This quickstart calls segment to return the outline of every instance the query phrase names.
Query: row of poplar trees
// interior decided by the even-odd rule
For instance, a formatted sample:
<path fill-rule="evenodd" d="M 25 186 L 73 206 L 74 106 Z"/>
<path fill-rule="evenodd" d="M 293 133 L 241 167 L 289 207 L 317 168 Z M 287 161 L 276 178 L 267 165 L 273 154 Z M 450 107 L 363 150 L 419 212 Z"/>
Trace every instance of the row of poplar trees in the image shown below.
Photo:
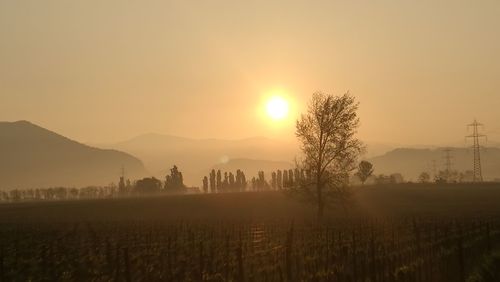
<path fill-rule="evenodd" d="M 245 191 L 247 186 L 247 182 L 245 174 L 241 170 L 237 170 L 235 175 L 231 172 L 225 172 L 223 173 L 219 170 L 214 169 L 210 172 L 209 177 L 205 176 L 203 180 L 203 192 L 208 193 L 234 192 Z"/>
<path fill-rule="evenodd" d="M 248 190 L 253 191 L 262 191 L 287 189 L 299 184 L 302 181 L 310 178 L 310 173 L 304 170 L 295 169 L 295 170 L 290 169 L 288 170 L 279 170 L 272 172 L 270 183 L 266 179 L 263 171 L 259 171 L 257 177 L 253 177 L 249 182 L 251 185 Z M 237 170 L 236 174 L 229 172 L 222 173 L 220 170 L 211 170 L 209 177 L 205 176 L 203 180 L 203 193 L 210 193 L 233 192 L 247 191 L 247 182 L 245 175 L 242 170 Z"/>

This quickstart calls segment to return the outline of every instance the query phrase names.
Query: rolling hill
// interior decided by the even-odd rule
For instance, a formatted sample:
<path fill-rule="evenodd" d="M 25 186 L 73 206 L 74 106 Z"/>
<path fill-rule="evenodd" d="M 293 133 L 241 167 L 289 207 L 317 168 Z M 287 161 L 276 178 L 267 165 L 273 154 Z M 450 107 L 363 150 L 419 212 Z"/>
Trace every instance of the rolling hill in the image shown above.
<path fill-rule="evenodd" d="M 0 189 L 33 188 L 52 187 L 56 186 L 79 187 L 91 185 L 105 185 L 112 182 L 116 183 L 121 167 L 125 167 L 129 177 L 136 178 L 145 174 L 144 166 L 140 160 L 128 154 L 114 150 L 104 150 L 91 147 L 77 142 L 26 121 L 0 122 Z"/>
<path fill-rule="evenodd" d="M 379 174 L 402 173 L 406 180 L 416 180 L 422 171 L 432 172 L 433 168 L 433 159 L 436 163 L 436 170 L 445 170 L 444 164 L 445 162 L 443 148 L 425 149 L 427 148 L 399 148 L 386 153 L 380 156 L 367 159 L 374 164 L 375 170 L 375 174 Z M 483 171 L 483 176 L 485 180 L 492 180 L 500 178 L 500 148 L 491 147 L 481 150 L 482 165 Z M 473 153 L 472 149 L 466 148 L 451 148 L 452 164 L 452 169 L 462 172 L 473 169 Z"/>

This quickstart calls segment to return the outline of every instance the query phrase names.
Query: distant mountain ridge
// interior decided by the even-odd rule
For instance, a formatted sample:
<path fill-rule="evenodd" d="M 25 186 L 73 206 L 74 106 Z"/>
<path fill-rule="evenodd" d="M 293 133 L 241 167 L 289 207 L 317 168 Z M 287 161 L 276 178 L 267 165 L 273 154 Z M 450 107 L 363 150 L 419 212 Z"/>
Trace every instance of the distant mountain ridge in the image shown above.
<path fill-rule="evenodd" d="M 194 139 L 169 135 L 153 134 L 145 134 L 120 143 L 103 146 L 109 149 L 101 149 L 82 144 L 26 121 L 0 122 L 0 189 L 29 188 L 63 186 L 79 187 L 90 185 L 105 185 L 117 181 L 121 166 L 125 167 L 127 178 L 133 180 L 148 175 L 141 159 L 145 162 L 151 174 L 163 179 L 170 167 L 175 164 L 182 170 L 188 185 L 200 186 L 202 178 L 213 168 L 228 171 L 243 170 L 249 179 L 257 174 L 258 169 L 268 172 L 278 169 L 285 169 L 293 167 L 293 159 L 301 153 L 296 143 L 257 137 L 236 140 L 204 139 Z M 389 145 L 381 143 L 368 143 L 368 150 L 385 153 L 373 157 L 374 152 L 366 158 L 374 164 L 376 174 L 402 173 L 406 179 L 416 180 L 422 171 L 432 172 L 432 161 L 436 160 L 437 170 L 443 169 L 444 155 L 442 148 L 423 146 L 416 148 L 403 148 L 391 149 Z M 492 147 L 482 151 L 483 174 L 485 179 L 500 179 L 500 149 Z M 453 168 L 462 171 L 471 170 L 473 154 L 470 148 L 453 148 Z"/>
<path fill-rule="evenodd" d="M 128 176 L 135 178 L 145 174 L 144 166 L 140 160 L 128 154 L 114 150 L 106 150 L 95 148 L 76 142 L 58 134 L 26 121 L 18 121 L 16 122 L 0 122 L 0 189 L 33 188 L 52 187 L 56 186 L 79 187 L 91 185 L 106 185 L 112 182 L 116 183 L 122 166 L 126 169 Z"/>

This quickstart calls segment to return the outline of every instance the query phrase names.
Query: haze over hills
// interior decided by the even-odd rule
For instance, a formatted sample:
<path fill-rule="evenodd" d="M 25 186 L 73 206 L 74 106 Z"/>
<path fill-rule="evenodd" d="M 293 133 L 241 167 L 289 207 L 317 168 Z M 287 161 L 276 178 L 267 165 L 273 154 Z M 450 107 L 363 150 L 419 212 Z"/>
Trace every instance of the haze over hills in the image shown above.
<path fill-rule="evenodd" d="M 99 149 L 79 143 L 26 121 L 17 122 L 0 122 L 0 184 L 0 189 L 46 187 L 61 186 L 78 187 L 90 185 L 105 185 L 117 181 L 121 166 L 125 166 L 127 178 L 134 180 L 151 175 L 163 179 L 171 167 L 176 164 L 184 174 L 186 184 L 200 187 L 202 178 L 214 168 L 229 171 L 243 170 L 249 180 L 261 169 L 267 173 L 279 169 L 288 169 L 293 167 L 294 158 L 300 153 L 296 143 L 260 137 L 237 140 L 195 139 L 156 134 L 146 134 L 121 143 L 103 146 L 109 149 Z M 441 148 L 426 146 L 392 149 L 393 144 L 368 143 L 368 152 L 364 157 L 374 164 L 376 174 L 388 174 L 399 172 L 408 180 L 416 180 L 422 171 L 432 172 L 432 161 L 436 160 L 437 170 L 444 169 L 444 154 Z M 483 174 L 485 179 L 490 180 L 500 178 L 500 148 L 489 148 L 482 151 Z M 472 170 L 472 151 L 467 148 L 454 148 L 452 153 L 453 157 L 453 168 L 459 171 Z M 383 152 L 378 156 L 373 156 L 378 152 Z M 143 160 L 149 172 L 144 167 Z"/>
<path fill-rule="evenodd" d="M 276 161 L 288 163 L 292 163 L 298 152 L 298 146 L 291 142 L 280 141 L 262 137 L 258 137 L 236 140 L 206 139 L 193 139 L 161 134 L 145 134 L 129 140 L 115 144 L 101 145 L 102 147 L 115 149 L 129 153 L 143 160 L 147 169 L 155 176 L 163 178 L 171 166 L 176 165 L 180 168 L 188 185 L 199 186 L 203 176 L 208 174 L 214 166 L 226 164 L 226 168 L 238 169 L 232 166 L 236 163 L 241 165 L 240 169 L 247 167 L 252 169 L 257 166 L 268 167 L 270 162 Z M 247 172 L 247 177 L 254 176 Z"/>
<path fill-rule="evenodd" d="M 295 157 L 300 154 L 298 143 L 288 142 L 261 137 L 257 137 L 238 140 L 204 139 L 196 139 L 160 134 L 144 134 L 129 140 L 115 144 L 101 145 L 106 148 L 111 148 L 126 152 L 138 157 L 143 161 L 150 172 L 157 177 L 163 179 L 171 166 L 175 164 L 180 168 L 188 185 L 200 186 L 201 180 L 213 168 L 219 168 L 225 171 L 234 171 L 241 168 L 249 178 L 256 175 L 259 167 L 267 173 L 278 168 L 288 168 L 293 164 Z M 386 174 L 400 172 L 408 179 L 416 179 L 421 172 L 425 170 L 430 171 L 430 165 L 433 159 L 437 160 L 438 165 L 442 163 L 442 153 L 437 146 L 427 145 L 413 145 L 411 149 L 396 149 L 402 144 L 378 142 L 366 142 L 367 151 L 363 157 L 375 163 L 377 172 Z M 469 162 L 467 156 L 456 160 L 461 162 L 457 168 L 464 171 L 468 169 Z M 491 173 L 491 177 L 497 178 L 495 174 Z M 485 172 L 485 176 L 490 174 Z"/>
<path fill-rule="evenodd" d="M 433 168 L 433 160 L 436 161 L 436 170 L 444 170 L 445 159 L 444 148 L 398 148 L 383 155 L 367 159 L 374 164 L 375 170 L 375 174 L 388 174 L 398 172 L 402 174 L 408 180 L 417 180 L 419 175 L 424 171 L 428 172 L 432 174 Z M 485 180 L 492 180 L 500 178 L 500 148 L 493 147 L 489 147 L 481 150 L 481 155 L 483 176 Z M 451 148 L 452 164 L 452 169 L 461 172 L 473 169 L 473 152 L 471 148 Z"/>
<path fill-rule="evenodd" d="M 114 150 L 105 150 L 91 147 L 77 142 L 26 121 L 0 122 L 0 189 L 31 188 L 40 188 L 60 186 L 73 187 L 80 187 L 92 185 L 106 185 L 112 182 L 116 183 L 122 165 L 126 167 L 129 174 L 135 178 L 141 177 L 146 174 L 143 164 L 140 160 L 128 154 Z"/>

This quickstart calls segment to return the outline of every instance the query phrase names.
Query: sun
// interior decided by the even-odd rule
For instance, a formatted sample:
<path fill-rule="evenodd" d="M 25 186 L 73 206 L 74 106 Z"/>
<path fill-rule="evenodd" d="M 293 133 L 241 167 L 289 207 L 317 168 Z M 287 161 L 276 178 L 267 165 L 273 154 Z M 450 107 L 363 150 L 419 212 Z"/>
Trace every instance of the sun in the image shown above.
<path fill-rule="evenodd" d="M 267 101 L 266 106 L 266 110 L 269 117 L 274 120 L 281 120 L 287 117 L 289 110 L 289 105 L 287 101 L 283 98 L 279 96 L 273 96 Z"/>

